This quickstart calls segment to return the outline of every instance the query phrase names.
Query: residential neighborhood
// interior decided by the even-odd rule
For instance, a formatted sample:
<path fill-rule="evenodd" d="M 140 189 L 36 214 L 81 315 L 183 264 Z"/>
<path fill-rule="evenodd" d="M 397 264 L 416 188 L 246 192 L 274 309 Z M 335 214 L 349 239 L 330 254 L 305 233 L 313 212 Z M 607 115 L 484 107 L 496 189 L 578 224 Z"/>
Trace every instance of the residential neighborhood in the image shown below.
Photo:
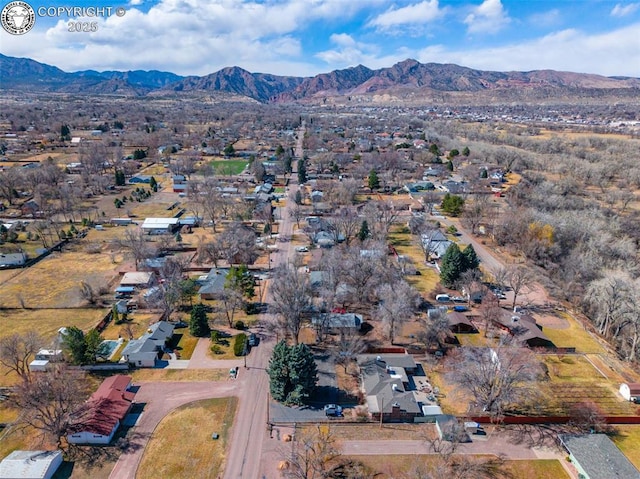
<path fill-rule="evenodd" d="M 579 105 L 564 105 L 551 122 L 539 106 L 507 113 L 498 107 L 359 104 L 350 100 L 281 106 L 172 96 L 137 102 L 135 115 L 122 98 L 97 97 L 61 112 L 58 122 L 44 125 L 28 104 L 12 99 L 12 112 L 0 112 L 0 216 L 0 362 L 5 379 L 0 382 L 0 477 L 97 478 L 195 477 L 260 478 L 362 477 L 403 478 L 432 477 L 631 478 L 640 476 L 640 438 L 637 305 L 637 132 L 597 120 L 583 130 Z M 56 113 L 60 101 L 44 96 L 36 108 Z M 300 472 L 311 458 L 316 476 Z M 594 163 L 621 166 L 595 170 Z"/>

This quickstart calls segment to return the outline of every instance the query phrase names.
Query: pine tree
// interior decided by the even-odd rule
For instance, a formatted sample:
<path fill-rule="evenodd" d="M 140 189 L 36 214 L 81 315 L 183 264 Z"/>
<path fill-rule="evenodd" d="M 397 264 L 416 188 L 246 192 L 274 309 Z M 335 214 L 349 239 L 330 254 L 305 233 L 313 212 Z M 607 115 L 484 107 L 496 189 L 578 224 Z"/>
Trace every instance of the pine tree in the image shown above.
<path fill-rule="evenodd" d="M 458 246 L 456 243 L 452 243 L 448 248 L 441 260 L 440 275 L 440 282 L 446 287 L 453 287 L 463 271 L 465 267 L 465 259 Z"/>
<path fill-rule="evenodd" d="M 152 175 L 149 182 L 149 184 L 150 188 L 155 192 L 157 192 L 158 188 L 158 185 L 156 180 Z"/>
<path fill-rule="evenodd" d="M 274 348 L 267 372 L 270 378 L 270 393 L 274 399 L 288 405 L 302 405 L 306 399 L 310 396 L 314 389 L 318 380 L 317 369 L 311 350 L 304 344 L 289 347 L 283 339 Z"/>
<path fill-rule="evenodd" d="M 464 260 L 464 271 L 479 268 L 480 260 L 477 255 L 473 246 L 469 244 L 462 253 Z"/>
<path fill-rule="evenodd" d="M 210 328 L 208 322 L 205 306 L 201 303 L 200 303 L 193 306 L 191 313 L 189 327 L 190 332 L 192 336 L 197 337 L 208 337 L 210 334 Z"/>
<path fill-rule="evenodd" d="M 368 178 L 368 186 L 370 189 L 372 191 L 379 188 L 380 184 L 380 182 L 377 174 L 375 170 L 372 169 L 369 173 Z"/>
<path fill-rule="evenodd" d="M 314 389 L 318 379 L 317 374 L 317 367 L 313 355 L 307 345 L 302 343 L 292 347 L 289 353 L 289 379 L 293 387 L 286 400 L 286 404 L 297 405 L 302 405 L 304 401 L 310 396 Z"/>
<path fill-rule="evenodd" d="M 470 149 L 467 147 L 465 147 L 462 152 L 462 155 L 466 157 L 468 157 L 470 154 Z"/>
<path fill-rule="evenodd" d="M 362 242 L 366 240 L 370 235 L 368 224 L 366 220 L 363 220 L 359 231 L 357 235 L 358 239 Z"/>
<path fill-rule="evenodd" d="M 306 166 L 305 161 L 306 160 L 302 159 L 298 161 L 298 180 L 299 184 L 303 184 L 306 183 L 307 179 Z"/>
<path fill-rule="evenodd" d="M 273 399 L 279 402 L 284 402 L 287 397 L 289 387 L 290 389 L 288 363 L 289 349 L 284 340 L 280 340 L 274 347 L 267 371 L 270 379 L 270 393 Z"/>

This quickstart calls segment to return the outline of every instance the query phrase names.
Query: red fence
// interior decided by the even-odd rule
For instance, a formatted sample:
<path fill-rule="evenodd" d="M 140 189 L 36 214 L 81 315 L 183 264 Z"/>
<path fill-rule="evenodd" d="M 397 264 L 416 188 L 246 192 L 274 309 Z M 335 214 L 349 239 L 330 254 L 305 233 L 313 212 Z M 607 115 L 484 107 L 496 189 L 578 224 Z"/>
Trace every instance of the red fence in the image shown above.
<path fill-rule="evenodd" d="M 570 422 L 573 418 L 569 416 L 504 416 L 500 422 L 502 424 L 564 424 Z M 602 419 L 609 424 L 640 424 L 640 416 L 606 416 Z M 478 423 L 487 424 L 492 423 L 492 418 L 485 416 L 478 417 L 473 417 L 470 419 Z"/>

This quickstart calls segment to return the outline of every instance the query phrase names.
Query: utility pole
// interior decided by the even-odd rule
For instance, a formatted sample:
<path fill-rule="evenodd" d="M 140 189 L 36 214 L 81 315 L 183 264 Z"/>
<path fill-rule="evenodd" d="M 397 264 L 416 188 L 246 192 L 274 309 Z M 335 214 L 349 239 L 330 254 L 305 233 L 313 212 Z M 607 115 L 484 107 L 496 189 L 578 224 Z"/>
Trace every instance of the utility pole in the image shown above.
<path fill-rule="evenodd" d="M 380 418 L 379 428 L 382 428 L 383 418 L 384 400 L 382 397 L 381 401 Z"/>

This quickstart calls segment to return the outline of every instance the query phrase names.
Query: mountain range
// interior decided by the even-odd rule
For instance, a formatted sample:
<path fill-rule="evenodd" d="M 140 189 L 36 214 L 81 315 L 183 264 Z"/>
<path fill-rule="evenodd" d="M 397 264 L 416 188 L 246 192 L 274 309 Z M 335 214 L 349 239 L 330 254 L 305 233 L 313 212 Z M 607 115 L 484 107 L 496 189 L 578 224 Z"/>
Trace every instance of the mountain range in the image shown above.
<path fill-rule="evenodd" d="M 390 67 L 373 70 L 361 65 L 308 77 L 281 76 L 250 72 L 238 67 L 228 67 L 208 75 L 183 77 L 169 72 L 153 71 L 108 71 L 100 72 L 89 70 L 70 73 L 55 67 L 24 58 L 11 57 L 0 54 L 0 90 L 131 96 L 196 94 L 222 92 L 243 96 L 263 103 L 324 100 L 328 97 L 375 95 L 427 95 L 439 92 L 485 94 L 510 98 L 516 93 L 543 91 L 545 96 L 560 96 L 570 94 L 583 94 L 595 91 L 619 91 L 633 95 L 640 93 L 640 78 L 611 77 L 589 74 L 543 70 L 524 72 L 498 72 L 477 70 L 452 64 L 423 63 L 410 59 L 398 63 Z"/>

